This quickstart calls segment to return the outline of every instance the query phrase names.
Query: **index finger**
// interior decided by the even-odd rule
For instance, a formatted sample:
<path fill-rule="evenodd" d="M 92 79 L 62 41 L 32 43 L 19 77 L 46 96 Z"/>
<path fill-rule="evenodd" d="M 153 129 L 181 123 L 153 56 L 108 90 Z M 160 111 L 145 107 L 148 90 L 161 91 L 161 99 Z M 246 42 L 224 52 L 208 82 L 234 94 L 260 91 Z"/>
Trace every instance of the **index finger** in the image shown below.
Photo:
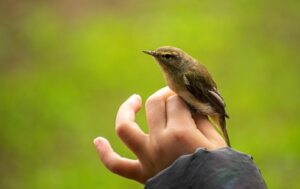
<path fill-rule="evenodd" d="M 134 122 L 135 120 L 135 113 L 138 112 L 141 107 L 141 97 L 138 95 L 134 94 L 121 105 L 118 111 L 116 119 L 116 125 L 119 125 L 125 121 L 128 122 Z"/>
<path fill-rule="evenodd" d="M 142 102 L 141 101 L 141 97 L 138 95 L 133 95 L 121 105 L 117 114 L 116 121 L 116 131 L 119 136 L 124 143 L 138 156 L 140 156 L 143 150 L 146 143 L 147 137 L 147 135 L 143 132 L 135 121 L 135 114 L 141 107 Z"/>

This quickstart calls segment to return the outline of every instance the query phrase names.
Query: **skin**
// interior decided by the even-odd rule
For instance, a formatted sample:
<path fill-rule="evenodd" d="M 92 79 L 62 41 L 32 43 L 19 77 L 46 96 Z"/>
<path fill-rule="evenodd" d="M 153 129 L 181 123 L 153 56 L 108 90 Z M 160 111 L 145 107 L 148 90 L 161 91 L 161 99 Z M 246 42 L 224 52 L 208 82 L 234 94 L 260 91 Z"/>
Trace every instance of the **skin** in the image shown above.
<path fill-rule="evenodd" d="M 216 130 L 213 127 L 206 117 L 199 115 L 192 116 L 186 104 L 172 91 L 167 86 L 157 91 L 147 99 L 145 107 L 149 133 L 144 133 L 135 121 L 135 114 L 139 111 L 142 106 L 142 101 L 140 95 L 133 95 L 123 103 L 120 107 L 116 117 L 116 132 L 125 145 L 137 156 L 136 160 L 129 159 L 122 157 L 116 152 L 112 148 L 108 140 L 102 137 L 97 137 L 94 141 L 96 149 L 103 164 L 112 172 L 119 175 L 139 182 L 144 184 L 150 178 L 173 163 L 181 155 L 193 153 L 198 147 L 206 148 L 209 150 L 214 150 L 219 148 L 226 147 L 226 143 Z"/>

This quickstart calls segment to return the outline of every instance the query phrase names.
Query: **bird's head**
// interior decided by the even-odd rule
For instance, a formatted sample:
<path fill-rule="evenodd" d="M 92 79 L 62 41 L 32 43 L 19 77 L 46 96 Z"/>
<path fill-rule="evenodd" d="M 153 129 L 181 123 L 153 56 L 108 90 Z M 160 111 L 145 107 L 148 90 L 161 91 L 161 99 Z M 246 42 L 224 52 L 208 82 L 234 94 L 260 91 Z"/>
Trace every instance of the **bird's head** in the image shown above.
<path fill-rule="evenodd" d="M 165 69 L 170 70 L 170 71 L 173 70 L 175 71 L 184 69 L 190 67 L 195 61 L 192 57 L 180 49 L 175 47 L 169 46 L 162 46 L 164 47 L 159 47 L 159 48 L 153 51 L 142 51 L 145 53 L 150 55 L 154 57 L 159 64 Z"/>

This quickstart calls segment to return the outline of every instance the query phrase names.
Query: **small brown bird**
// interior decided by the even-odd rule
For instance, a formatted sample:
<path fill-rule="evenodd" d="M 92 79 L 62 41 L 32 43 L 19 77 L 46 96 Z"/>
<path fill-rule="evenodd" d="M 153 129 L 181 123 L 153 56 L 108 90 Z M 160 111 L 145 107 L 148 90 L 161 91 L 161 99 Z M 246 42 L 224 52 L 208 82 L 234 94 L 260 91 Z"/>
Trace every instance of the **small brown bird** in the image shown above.
<path fill-rule="evenodd" d="M 227 145 L 230 146 L 230 142 L 226 128 L 226 118 L 229 118 L 225 110 L 225 104 L 224 100 L 218 91 L 216 84 L 209 73 L 204 65 L 200 64 L 192 57 L 180 49 L 175 47 L 169 46 L 164 46 L 152 51 L 142 51 L 145 53 L 150 55 L 154 57 L 161 67 L 165 77 L 167 83 L 169 87 L 183 99 L 192 109 L 201 114 L 206 115 L 211 117 L 221 129 L 226 141 Z"/>

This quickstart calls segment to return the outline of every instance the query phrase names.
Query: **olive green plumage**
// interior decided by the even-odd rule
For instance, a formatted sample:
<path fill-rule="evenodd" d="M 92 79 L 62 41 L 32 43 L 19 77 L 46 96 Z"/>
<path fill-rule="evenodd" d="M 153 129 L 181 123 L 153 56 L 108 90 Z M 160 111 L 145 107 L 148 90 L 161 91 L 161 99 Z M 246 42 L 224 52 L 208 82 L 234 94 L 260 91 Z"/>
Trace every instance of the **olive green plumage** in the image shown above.
<path fill-rule="evenodd" d="M 230 146 L 230 142 L 226 128 L 226 120 L 229 116 L 227 114 L 225 110 L 225 103 L 223 98 L 218 91 L 216 84 L 208 71 L 204 65 L 198 63 L 198 61 L 180 49 L 175 47 L 168 46 L 164 46 L 157 49 L 153 51 L 142 51 L 145 53 L 150 55 L 154 57 L 161 67 L 163 71 L 166 81 L 169 87 L 176 93 L 193 109 L 197 112 L 211 117 L 218 125 L 222 131 L 228 146 Z"/>

